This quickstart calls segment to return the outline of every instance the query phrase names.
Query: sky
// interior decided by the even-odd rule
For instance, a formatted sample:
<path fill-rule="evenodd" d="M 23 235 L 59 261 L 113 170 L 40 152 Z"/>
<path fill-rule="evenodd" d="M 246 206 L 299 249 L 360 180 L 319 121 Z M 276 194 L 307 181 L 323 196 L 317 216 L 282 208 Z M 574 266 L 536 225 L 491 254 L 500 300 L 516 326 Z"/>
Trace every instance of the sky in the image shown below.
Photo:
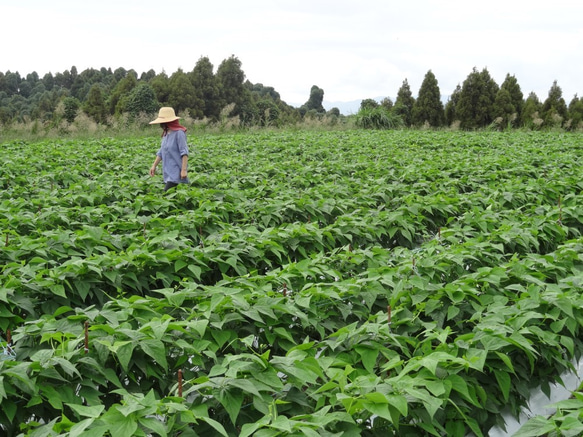
<path fill-rule="evenodd" d="M 219 0 L 202 2 L 191 0 L 156 1 L 150 0 L 30 0 L 23 2 L 0 0 L 3 40 L 0 53 L 0 72 L 18 72 L 22 77 L 35 71 L 40 75 L 62 72 L 75 66 L 79 72 L 89 68 L 134 69 L 139 75 L 151 69 L 170 75 L 178 69 L 190 72 L 201 57 L 208 57 L 215 69 L 232 55 L 238 58 L 248 81 L 273 87 L 288 104 L 301 105 L 307 101 L 313 84 L 323 89 L 325 102 L 338 102 L 387 97 L 394 98 L 406 79 L 415 97 L 427 72 L 431 70 L 437 79 L 442 96 L 448 96 L 474 69 L 486 69 L 499 86 L 508 74 L 515 76 L 525 97 L 532 91 L 543 101 L 554 81 L 560 86 L 567 104 L 575 94 L 583 97 L 583 2 L 579 0 L 498 0 L 482 1 L 460 0 Z"/>

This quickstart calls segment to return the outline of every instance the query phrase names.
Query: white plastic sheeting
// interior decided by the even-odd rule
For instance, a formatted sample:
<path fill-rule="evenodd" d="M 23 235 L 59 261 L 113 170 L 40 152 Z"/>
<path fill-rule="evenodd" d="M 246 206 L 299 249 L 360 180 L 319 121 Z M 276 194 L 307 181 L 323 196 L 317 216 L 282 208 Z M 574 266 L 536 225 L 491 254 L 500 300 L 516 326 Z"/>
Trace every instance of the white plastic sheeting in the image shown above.
<path fill-rule="evenodd" d="M 550 404 L 570 398 L 572 392 L 578 389 L 581 384 L 583 377 L 583 358 L 578 362 L 573 362 L 576 371 L 565 372 L 561 375 L 564 385 L 556 384 L 550 384 L 550 398 L 541 391 L 540 387 L 531 390 L 530 399 L 528 404 L 528 408 L 524 408 L 518 419 L 514 418 L 508 413 L 503 415 L 506 425 L 506 431 L 498 427 L 492 428 L 487 436 L 492 437 L 510 437 L 520 429 L 530 418 L 538 415 L 549 416 L 555 413 L 555 409 L 547 408 Z"/>

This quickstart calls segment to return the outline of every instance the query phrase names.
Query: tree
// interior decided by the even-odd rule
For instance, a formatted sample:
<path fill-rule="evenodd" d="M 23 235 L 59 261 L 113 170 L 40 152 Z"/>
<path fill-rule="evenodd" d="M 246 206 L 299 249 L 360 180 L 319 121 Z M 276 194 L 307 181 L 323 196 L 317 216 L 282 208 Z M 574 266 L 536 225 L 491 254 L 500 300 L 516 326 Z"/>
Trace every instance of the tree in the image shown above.
<path fill-rule="evenodd" d="M 306 112 L 312 110 L 318 113 L 322 113 L 322 114 L 326 112 L 323 106 L 324 90 L 313 84 L 310 91 L 310 95 L 308 101 L 302 106 Z"/>
<path fill-rule="evenodd" d="M 245 75 L 242 69 L 242 65 L 240 60 L 232 55 L 229 59 L 223 60 L 217 69 L 216 77 L 219 94 L 219 101 L 221 109 L 230 104 L 236 104 L 231 114 L 246 117 L 243 113 L 248 112 L 253 105 L 251 104 L 249 91 L 244 87 Z"/>
<path fill-rule="evenodd" d="M 510 102 L 514 108 L 516 112 L 515 120 L 513 123 L 514 126 L 520 125 L 521 115 L 524 103 L 524 96 L 519 85 L 517 80 L 515 76 L 507 74 L 505 79 L 501 85 L 499 89 L 505 89 L 509 94 L 510 98 Z"/>
<path fill-rule="evenodd" d="M 493 106 L 498 90 L 498 86 L 491 77 L 486 67 L 479 73 L 475 67 L 463 83 L 459 99 L 455 109 L 457 118 L 460 120 L 460 126 L 464 129 L 475 129 L 488 126 L 494 121 L 493 110 Z"/>
<path fill-rule="evenodd" d="M 412 111 L 412 118 L 413 124 L 421 125 L 427 122 L 431 127 L 438 127 L 443 125 L 445 120 L 444 107 L 441 99 L 441 95 L 437 79 L 430 69 L 426 74 L 420 88 L 418 96 L 414 103 Z"/>
<path fill-rule="evenodd" d="M 169 78 L 165 72 L 161 72 L 150 81 L 150 84 L 154 90 L 157 101 L 163 106 L 168 106 L 169 97 L 170 93 Z"/>
<path fill-rule="evenodd" d="M 508 90 L 504 88 L 500 88 L 493 104 L 493 110 L 494 120 L 500 129 L 509 126 L 516 121 L 517 111 L 514 105 L 513 105 L 511 96 Z"/>
<path fill-rule="evenodd" d="M 118 82 L 117 83 L 110 94 L 108 101 L 108 105 L 109 113 L 115 115 L 120 115 L 126 111 L 127 102 L 132 91 L 137 85 L 137 77 L 135 72 L 131 72 Z"/>
<path fill-rule="evenodd" d="M 195 89 L 196 101 L 196 110 L 192 115 L 196 117 L 207 117 L 213 120 L 218 120 L 221 108 L 219 102 L 220 98 L 218 85 L 213 70 L 214 68 L 208 57 L 201 57 L 197 62 L 193 70 L 190 74 L 191 81 Z"/>
<path fill-rule="evenodd" d="M 360 105 L 360 109 L 371 109 L 375 108 L 379 106 L 379 104 L 376 100 L 368 98 L 361 101 Z"/>
<path fill-rule="evenodd" d="M 521 125 L 530 128 L 537 128 L 541 125 L 543 121 L 540 117 L 541 113 L 542 105 L 538 97 L 534 92 L 530 92 L 527 98 L 524 103 L 521 115 Z"/>
<path fill-rule="evenodd" d="M 270 99 L 262 99 L 256 104 L 259 121 L 260 126 L 271 126 L 276 125 L 280 115 L 280 111 L 274 101 Z"/>
<path fill-rule="evenodd" d="M 583 99 L 579 98 L 576 94 L 573 98 L 569 104 L 568 109 L 568 128 L 571 130 L 578 130 L 583 129 Z"/>
<path fill-rule="evenodd" d="M 42 79 L 42 83 L 43 83 L 46 89 L 46 90 L 50 91 L 53 89 L 54 85 L 54 76 L 50 72 L 46 74 L 45 74 Z"/>
<path fill-rule="evenodd" d="M 64 111 L 63 116 L 67 122 L 71 123 L 75 120 L 78 111 L 81 106 L 79 100 L 73 97 L 68 97 L 63 99 L 63 103 Z"/>
<path fill-rule="evenodd" d="M 94 84 L 90 89 L 86 100 L 83 105 L 83 111 L 92 118 L 98 123 L 105 123 L 107 119 L 107 115 L 108 113 L 100 84 Z"/>
<path fill-rule="evenodd" d="M 402 84 L 398 91 L 397 96 L 393 110 L 395 114 L 401 117 L 406 127 L 412 125 L 412 112 L 415 102 L 409 85 L 407 79 L 405 79 Z"/>
<path fill-rule="evenodd" d="M 159 109 L 160 105 L 157 100 L 153 88 L 148 83 L 142 82 L 133 88 L 127 100 L 126 107 L 127 112 L 134 116 L 141 113 L 150 114 L 154 113 Z"/>
<path fill-rule="evenodd" d="M 390 111 L 393 109 L 394 105 L 394 103 L 391 98 L 387 97 L 386 97 L 381 100 L 380 105 L 385 108 L 385 109 Z"/>
<path fill-rule="evenodd" d="M 541 118 L 543 119 L 545 126 L 555 126 L 560 127 L 562 123 L 567 117 L 567 106 L 565 101 L 562 96 L 562 90 L 558 85 L 556 80 L 555 80 L 549 91 L 547 99 L 543 102 Z"/>
<path fill-rule="evenodd" d="M 462 85 L 458 84 L 448 99 L 444 109 L 445 115 L 445 121 L 448 126 L 451 126 L 454 122 L 458 120 L 456 112 L 456 107 L 459 102 L 459 100 L 461 93 L 461 86 Z"/>
<path fill-rule="evenodd" d="M 184 73 L 182 69 L 178 69 L 170 78 L 169 83 L 169 90 L 168 105 L 174 108 L 177 113 L 187 110 L 191 110 L 195 107 L 196 93 L 193 85 L 186 73 Z"/>

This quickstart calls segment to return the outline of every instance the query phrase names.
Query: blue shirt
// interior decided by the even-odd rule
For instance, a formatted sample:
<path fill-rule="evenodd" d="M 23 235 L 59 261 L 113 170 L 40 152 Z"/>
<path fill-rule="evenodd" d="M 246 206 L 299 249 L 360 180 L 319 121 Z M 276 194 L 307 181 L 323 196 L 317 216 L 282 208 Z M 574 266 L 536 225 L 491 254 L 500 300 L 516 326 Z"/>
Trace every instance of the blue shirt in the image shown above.
<path fill-rule="evenodd" d="M 182 179 L 181 180 L 180 175 L 182 164 L 182 156 L 189 154 L 185 132 L 181 130 L 168 130 L 167 134 L 162 139 L 161 146 L 157 154 L 162 160 L 163 179 L 165 183 L 169 182 L 180 183 L 189 183 L 188 178 Z"/>

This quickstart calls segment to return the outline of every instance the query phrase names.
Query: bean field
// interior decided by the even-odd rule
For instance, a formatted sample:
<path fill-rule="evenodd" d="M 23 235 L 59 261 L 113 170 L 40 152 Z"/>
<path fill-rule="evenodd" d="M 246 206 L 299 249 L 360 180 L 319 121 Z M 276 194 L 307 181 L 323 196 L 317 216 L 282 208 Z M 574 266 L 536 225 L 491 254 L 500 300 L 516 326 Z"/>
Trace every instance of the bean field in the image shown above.
<path fill-rule="evenodd" d="M 147 175 L 160 141 L 156 130 L 150 138 L 6 142 L 0 148 L 0 434 L 7 436 L 285 436 L 485 436 L 493 426 L 503 427 L 502 411 L 517 415 L 534 385 L 547 387 L 581 355 L 583 326 L 583 136 L 551 132 L 291 131 L 190 136 L 189 184 L 164 193 L 161 177 Z M 582 428 L 583 395 L 577 393 L 555 416 L 533 418 L 518 435 L 578 435 Z"/>

